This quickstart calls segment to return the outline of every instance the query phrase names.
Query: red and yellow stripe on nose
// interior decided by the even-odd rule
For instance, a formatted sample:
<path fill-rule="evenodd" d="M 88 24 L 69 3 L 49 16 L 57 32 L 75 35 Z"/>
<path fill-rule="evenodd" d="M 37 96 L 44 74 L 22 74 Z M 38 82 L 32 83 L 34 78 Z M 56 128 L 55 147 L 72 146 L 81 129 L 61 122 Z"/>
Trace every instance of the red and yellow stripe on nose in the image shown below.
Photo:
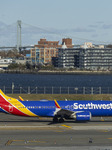
<path fill-rule="evenodd" d="M 29 116 L 38 117 L 37 115 L 33 113 L 27 108 L 18 100 L 14 98 L 11 98 L 7 96 L 0 90 L 0 98 L 1 108 L 7 112 L 15 115 L 25 116 Z"/>

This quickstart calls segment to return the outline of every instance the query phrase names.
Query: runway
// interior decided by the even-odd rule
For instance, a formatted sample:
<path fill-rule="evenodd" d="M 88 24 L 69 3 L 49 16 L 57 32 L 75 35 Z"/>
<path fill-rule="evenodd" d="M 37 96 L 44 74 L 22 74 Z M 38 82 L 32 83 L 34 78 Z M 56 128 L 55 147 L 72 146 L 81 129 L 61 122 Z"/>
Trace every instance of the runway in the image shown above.
<path fill-rule="evenodd" d="M 73 150 L 71 149 L 81 150 L 81 149 L 85 150 L 89 149 L 90 150 L 111 150 L 112 148 L 112 118 L 94 118 L 91 122 L 81 123 L 76 123 L 73 121 L 67 121 L 63 123 L 53 124 L 50 122 L 53 121 L 49 118 L 31 118 L 16 116 L 5 114 L 0 113 L 0 150 L 20 150 L 18 149 L 31 150 L 29 149 L 35 150 L 39 149 L 40 150 L 46 150 L 50 149 L 59 150 L 69 150 L 67 149 Z"/>

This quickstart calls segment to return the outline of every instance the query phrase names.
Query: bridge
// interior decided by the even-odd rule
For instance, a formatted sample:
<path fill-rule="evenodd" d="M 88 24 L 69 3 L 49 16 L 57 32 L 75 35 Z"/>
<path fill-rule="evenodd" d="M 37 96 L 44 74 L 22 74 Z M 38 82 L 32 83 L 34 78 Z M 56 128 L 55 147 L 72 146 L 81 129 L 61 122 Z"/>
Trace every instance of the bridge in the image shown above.
<path fill-rule="evenodd" d="M 17 49 L 17 46 L 2 46 L 1 45 L 0 50 L 4 50 Z M 23 46 L 19 47 L 20 52 L 22 50 L 24 50 L 34 48 L 34 46 L 26 45 L 27 46 Z"/>
<path fill-rule="evenodd" d="M 76 37 L 72 34 L 74 33 L 67 33 L 70 35 L 65 35 L 66 33 L 62 30 L 56 30 L 51 28 L 51 29 L 44 29 L 40 27 L 34 26 L 24 23 L 20 20 L 17 21 L 17 22 L 10 25 L 5 25 L 4 27 L 0 28 L 1 32 L 0 37 L 0 50 L 2 50 L 17 49 L 19 53 L 21 50 L 33 48 L 34 46 L 32 45 L 36 45 L 37 41 L 41 38 L 47 38 L 49 40 L 56 40 L 58 41 L 63 38 L 67 37 L 72 38 L 73 42 L 75 42 L 75 46 L 79 46 L 79 43 L 83 43 L 82 44 L 85 42 L 99 43 L 99 41 L 95 41 L 88 39 L 87 39 Z M 106 42 L 101 42 L 104 43 Z"/>

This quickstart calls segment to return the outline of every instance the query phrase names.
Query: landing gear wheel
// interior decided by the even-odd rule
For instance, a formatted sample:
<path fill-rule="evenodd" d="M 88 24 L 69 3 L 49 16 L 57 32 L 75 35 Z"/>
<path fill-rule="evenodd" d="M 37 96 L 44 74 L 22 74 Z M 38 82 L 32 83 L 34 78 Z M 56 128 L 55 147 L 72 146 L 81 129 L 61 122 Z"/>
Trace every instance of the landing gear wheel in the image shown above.
<path fill-rule="evenodd" d="M 53 120 L 54 123 L 58 123 L 59 121 L 57 117 L 54 117 Z"/>
<path fill-rule="evenodd" d="M 59 123 L 61 123 L 65 121 L 63 120 L 65 119 L 61 118 L 59 119 Z"/>

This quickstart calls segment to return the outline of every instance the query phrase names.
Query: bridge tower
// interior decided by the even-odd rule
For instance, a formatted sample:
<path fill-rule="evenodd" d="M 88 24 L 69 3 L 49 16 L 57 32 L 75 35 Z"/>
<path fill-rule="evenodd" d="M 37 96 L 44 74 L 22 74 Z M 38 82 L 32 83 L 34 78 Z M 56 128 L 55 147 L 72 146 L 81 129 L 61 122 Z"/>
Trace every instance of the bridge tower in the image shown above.
<path fill-rule="evenodd" d="M 17 50 L 20 54 L 21 48 L 21 20 L 18 20 L 17 23 Z"/>

